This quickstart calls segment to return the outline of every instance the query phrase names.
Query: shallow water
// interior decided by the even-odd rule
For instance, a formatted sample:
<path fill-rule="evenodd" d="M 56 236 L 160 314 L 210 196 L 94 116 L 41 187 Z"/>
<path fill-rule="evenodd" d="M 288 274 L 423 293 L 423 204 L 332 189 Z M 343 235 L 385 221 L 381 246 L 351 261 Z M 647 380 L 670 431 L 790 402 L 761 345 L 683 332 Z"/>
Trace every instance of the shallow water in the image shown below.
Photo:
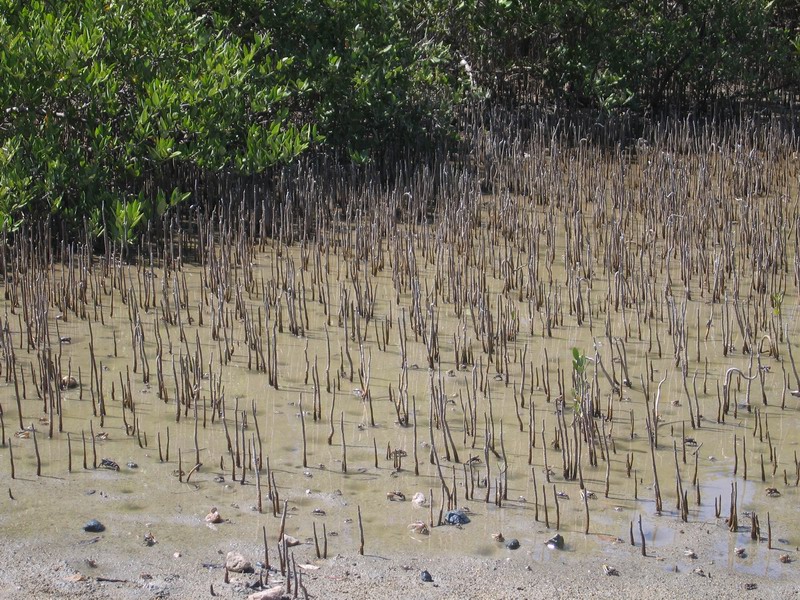
<path fill-rule="evenodd" d="M 138 537 L 151 530 L 177 549 L 217 543 L 228 528 L 258 541 L 262 524 L 274 539 L 279 525 L 268 498 L 267 458 L 282 502 L 288 500 L 287 532 L 303 540 L 312 538 L 312 523 L 327 526 L 329 554 L 358 547 L 357 506 L 362 509 L 367 553 L 448 552 L 503 557 L 508 551 L 491 534 L 516 537 L 535 560 L 559 560 L 542 542 L 555 532 L 554 489 L 570 497 L 559 499 L 560 523 L 571 553 L 612 552 L 618 537 L 627 544 L 629 525 L 642 515 L 648 545 L 657 548 L 677 543 L 673 529 L 661 523 L 678 520 L 673 442 L 677 448 L 681 480 L 689 498 L 689 520 L 720 524 L 729 511 L 731 482 L 738 482 L 738 511 L 756 511 L 765 537 L 768 512 L 776 545 L 791 551 L 800 543 L 800 526 L 791 512 L 797 498 L 795 453 L 800 440 L 797 397 L 785 395 L 782 368 L 791 373 L 784 341 L 780 361 L 762 354 L 767 405 L 762 405 L 758 380 L 751 385 L 751 404 L 765 420 L 760 435 L 753 435 L 757 416 L 743 405 L 717 424 L 718 390 L 730 365 L 748 372 L 749 355 L 741 354 L 741 339 L 734 336 L 735 350 L 723 357 L 722 303 L 711 304 L 694 276 L 693 300 L 677 282 L 682 269 L 660 238 L 651 281 L 643 285 L 642 300 L 613 309 L 613 279 L 594 258 L 590 300 L 583 286 L 584 322 L 580 326 L 568 303 L 574 272 L 565 265 L 569 244 L 560 209 L 532 208 L 524 197 L 484 197 L 483 220 L 473 228 L 469 263 L 438 221 L 413 229 L 402 226 L 378 238 L 389 264 L 408 259 L 411 245 L 419 276 L 396 286 L 391 264 L 365 277 L 366 262 L 347 257 L 355 241 L 303 269 L 304 248 L 271 242 L 254 254 L 249 270 L 257 283 L 249 293 L 243 289 L 244 270 L 228 271 L 228 295 L 221 304 L 201 265 L 183 265 L 187 302 L 180 310 L 183 329 L 166 322 L 163 302 L 174 299 L 172 282 L 163 289 L 164 269 L 154 269 L 159 309 L 138 307 L 151 379 L 144 383 L 140 356 L 135 373 L 133 330 L 123 296 L 136 297 L 141 274 L 135 266 L 116 266 L 116 290 L 111 274 L 104 276 L 107 292 L 94 288 L 88 320 L 50 306 L 47 316 L 52 336 L 70 337 L 71 344 L 54 344 L 62 373 L 80 374 L 80 388 L 63 391 L 63 429 L 49 438 L 43 403 L 30 381 L 30 363 L 39 375 L 36 351 L 24 345 L 19 308 L 6 299 L 2 306 L 28 396 L 21 401 L 25 427 L 34 423 L 43 471 L 37 478 L 33 440 L 14 438 L 18 420 L 13 379 L 0 385 L 6 437 L 13 445 L 16 479 L 11 481 L 8 447 L 0 448 L 0 480 L 17 498 L 0 516 L 3 535 L 35 536 L 43 525 L 79 540 L 85 536 L 75 524 L 94 517 L 110 524 L 108 536 Z M 622 380 L 618 346 L 610 350 L 606 322 L 612 339 L 623 338 L 632 386 L 615 393 L 591 363 L 588 376 L 604 413 L 610 400 L 615 414 L 605 425 L 611 450 L 610 489 L 604 498 L 606 457 L 590 467 L 584 445 L 581 459 L 585 486 L 597 496 L 590 500 L 590 535 L 584 536 L 585 515 L 578 482 L 563 479 L 561 452 L 552 445 L 557 425 L 558 374 L 561 369 L 570 395 L 573 346 L 593 357 L 595 347 L 607 369 Z M 457 505 L 470 508 L 472 522 L 462 528 L 434 527 L 430 535 L 413 534 L 406 526 L 415 521 L 431 522 L 431 509 L 411 506 L 415 492 L 433 493 L 433 524 L 442 506 L 442 487 L 430 453 L 431 382 L 444 389 L 448 422 L 461 464 L 475 455 L 474 479 L 486 477 L 484 429 L 493 429 L 498 455 L 489 454 L 489 503 L 481 485 L 466 499 L 464 465 L 445 459 L 443 432 L 433 429 L 445 481 L 457 494 Z M 493 207 L 502 201 L 505 216 L 511 211 L 545 227 L 539 231 L 542 305 L 506 284 L 509 264 L 529 265 L 525 240 L 504 243 L 498 233 L 503 217 Z M 787 568 L 763 543 L 749 542 L 749 519 L 739 518 L 741 529 L 716 548 L 717 560 L 735 569 L 770 575 Z M 276 324 L 279 303 L 284 331 L 277 334 L 278 389 L 270 388 L 268 375 L 250 368 L 242 306 L 264 340 Z M 684 305 L 689 384 L 696 372 L 701 428 L 692 429 L 680 369 L 673 354 L 667 304 Z M 520 324 L 508 341 L 508 377 L 496 354 L 490 366 L 476 324 L 488 310 L 502 326 L 501 310 Z M 656 465 L 664 503 L 662 514 L 656 517 L 642 378 L 649 381 L 651 407 L 660 378 L 665 377 L 660 404 Z M 414 427 L 400 425 L 390 395 L 397 400 L 404 364 L 398 340 L 406 318 L 408 400 L 416 399 L 419 475 L 414 474 Z M 425 320 L 437 316 L 440 361 L 429 371 L 425 343 L 411 328 L 414 284 L 419 286 Z M 192 378 L 180 365 L 189 356 L 201 363 L 196 399 L 176 423 L 176 388 Z M 368 283 L 374 295 L 374 318 L 338 317 L 344 292 L 352 303 Z M 290 288 L 305 290 L 308 321 L 301 336 L 289 333 Z M 597 252 L 614 207 L 593 207 L 604 219 L 583 218 L 584 233 Z M 93 414 L 90 339 L 103 380 L 106 416 Z M 120 384 L 127 385 L 128 368 L 139 436 L 125 432 Z M 242 463 L 251 464 L 252 446 L 263 448 L 262 515 L 257 513 L 256 475 L 249 466 L 241 483 Z M 447 299 L 486 275 L 485 296 L 460 307 Z M 796 292 L 785 296 L 781 310 L 793 342 L 799 339 Z M 508 471 L 507 500 L 493 504 L 501 462 L 501 427 Z M 162 338 L 166 402 L 156 396 L 156 335 Z M 94 468 L 90 431 L 108 433 L 108 440 L 95 439 L 97 456 L 118 462 L 120 472 Z M 223 394 L 232 452 L 219 413 L 212 423 L 214 385 Z M 314 384 L 305 362 L 318 367 L 321 420 L 313 420 Z M 463 404 L 473 397 L 477 432 L 465 437 Z M 361 396 L 358 368 L 369 363 L 372 407 Z M 475 364 L 456 364 L 454 338 L 465 339 Z M 213 505 L 231 522 L 207 528 L 203 517 Z M 732 402 L 744 403 L 747 381 L 733 377 Z M 529 404 L 534 405 L 536 439 L 529 466 Z M 386 455 L 387 444 L 406 453 L 399 471 Z M 558 315 L 550 338 L 544 325 L 547 302 Z M 634 212 L 629 238 L 640 235 L 647 220 Z M 694 452 L 698 453 L 701 505 L 695 504 Z M 545 482 L 542 430 L 545 434 L 552 482 Z M 63 265 L 46 273 L 54 290 L 65 272 Z M 552 253 L 552 285 L 543 277 L 546 253 Z M 307 441 L 307 467 L 303 467 L 301 400 Z M 275 290 L 269 319 L 262 285 Z M 745 559 L 734 558 L 733 546 L 747 544 L 751 549 Z M 215 313 L 226 321 L 215 340 L 211 331 Z M 777 468 L 771 468 L 767 432 L 778 453 Z M 198 455 L 202 468 L 178 481 L 179 466 L 188 475 Z M 346 444 L 347 473 L 342 472 L 342 422 Z M 351 337 L 357 319 L 363 335 L 361 346 Z M 318 297 L 323 288 L 330 299 L 326 316 Z M 698 442 L 683 454 L 683 433 Z M 390 344 L 376 341 L 387 322 Z M 406 501 L 390 501 L 387 492 L 402 491 Z M 83 469 L 82 433 L 87 439 L 87 469 Z M 233 356 L 221 362 L 225 341 L 227 337 Z M 232 474 L 236 448 L 245 456 Z M 781 497 L 766 497 L 766 487 L 779 488 Z M 627 454 L 635 460 L 630 478 L 626 473 Z M 714 498 L 721 498 L 721 518 L 715 517 Z M 734 476 L 734 438 L 738 449 L 738 469 Z M 347 345 L 356 371 L 351 382 Z M 546 494 L 550 529 L 543 523 Z M 332 403 L 334 435 L 328 446 Z M 672 288 L 669 300 L 653 298 Z M 631 273 L 629 294 L 639 285 Z M 706 334 L 705 322 L 712 313 L 715 319 Z"/>

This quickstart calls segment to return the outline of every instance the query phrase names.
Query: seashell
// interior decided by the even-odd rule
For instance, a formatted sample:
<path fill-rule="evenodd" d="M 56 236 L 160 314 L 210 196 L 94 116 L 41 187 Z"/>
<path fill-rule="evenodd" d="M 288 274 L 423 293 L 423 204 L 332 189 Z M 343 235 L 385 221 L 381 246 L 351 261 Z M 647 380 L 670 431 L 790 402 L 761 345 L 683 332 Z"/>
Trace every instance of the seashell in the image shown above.
<path fill-rule="evenodd" d="M 415 522 L 408 525 L 408 529 L 415 533 L 424 535 L 428 535 L 429 531 L 428 527 L 424 522 L 420 521 Z"/>
<path fill-rule="evenodd" d="M 421 492 L 416 492 L 412 498 L 411 502 L 413 506 L 418 507 L 424 507 L 426 504 L 426 500 L 425 495 Z"/>
<path fill-rule="evenodd" d="M 386 493 L 386 497 L 391 501 L 405 501 L 405 496 L 402 492 L 398 491 L 391 491 Z"/>
<path fill-rule="evenodd" d="M 120 469 L 119 465 L 114 461 L 108 458 L 103 458 L 101 461 L 99 466 L 105 468 L 116 471 L 119 471 Z"/>
<path fill-rule="evenodd" d="M 619 573 L 617 569 L 608 565 L 604 564 L 602 566 L 604 574 L 608 576 L 619 576 Z"/>
<path fill-rule="evenodd" d="M 501 543 L 505 541 L 505 539 L 502 533 L 498 532 L 491 535 L 494 541 L 499 542 Z"/>
<path fill-rule="evenodd" d="M 791 557 L 787 554 L 781 554 L 779 558 L 780 562 L 786 564 L 790 563 L 792 561 Z"/>
<path fill-rule="evenodd" d="M 695 559 L 697 558 L 697 554 L 691 549 L 685 549 L 684 552 L 684 556 L 689 557 L 687 558 Z"/>
<path fill-rule="evenodd" d="M 776 488 L 772 487 L 766 489 L 766 495 L 770 497 L 777 497 L 781 496 L 781 492 Z"/>

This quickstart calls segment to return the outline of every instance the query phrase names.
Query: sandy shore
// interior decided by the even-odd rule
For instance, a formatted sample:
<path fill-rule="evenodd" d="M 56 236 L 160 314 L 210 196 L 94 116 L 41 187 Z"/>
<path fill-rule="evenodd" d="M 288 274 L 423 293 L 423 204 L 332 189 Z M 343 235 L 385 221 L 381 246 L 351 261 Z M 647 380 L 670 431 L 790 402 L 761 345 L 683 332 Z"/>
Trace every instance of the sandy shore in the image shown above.
<path fill-rule="evenodd" d="M 584 538 L 582 533 L 563 532 L 568 546 L 562 551 L 542 548 L 551 531 L 536 527 L 518 550 L 507 550 L 500 544 L 492 557 L 459 556 L 455 551 L 442 555 L 394 553 L 386 556 L 367 547 L 365 555 L 341 554 L 317 561 L 313 545 L 305 544 L 293 548 L 296 563 L 304 566 L 302 580 L 309 597 L 324 599 L 360 599 L 406 597 L 436 600 L 475 598 L 518 599 L 553 598 L 708 598 L 790 598 L 798 596 L 797 562 L 781 563 L 779 557 L 785 553 L 796 559 L 796 548 L 767 549 L 765 542 L 751 542 L 744 558 L 720 556 L 719 550 L 732 536 L 721 522 L 685 524 L 673 521 L 665 525 L 675 530 L 675 542 L 666 547 L 653 547 L 644 558 L 640 546 L 621 540 L 603 539 L 599 551 L 592 553 L 572 549 L 570 541 Z M 177 552 L 168 542 L 148 547 L 137 538 L 98 534 L 80 538 L 64 535 L 44 536 L 36 540 L 7 538 L 0 549 L 0 597 L 5 598 L 223 598 L 246 598 L 259 580 L 259 568 L 252 574 L 230 573 L 229 583 L 224 582 L 225 553 L 233 548 L 255 563 L 264 557 L 258 545 L 239 542 L 233 528 L 208 547 L 189 547 Z M 275 571 L 268 578 L 276 586 L 284 579 Z M 618 570 L 618 576 L 604 574 L 604 563 Z M 426 569 L 434 580 L 425 584 L 419 576 Z M 685 556 L 687 547 L 695 551 L 697 558 Z M 471 535 L 466 527 L 460 534 Z"/>

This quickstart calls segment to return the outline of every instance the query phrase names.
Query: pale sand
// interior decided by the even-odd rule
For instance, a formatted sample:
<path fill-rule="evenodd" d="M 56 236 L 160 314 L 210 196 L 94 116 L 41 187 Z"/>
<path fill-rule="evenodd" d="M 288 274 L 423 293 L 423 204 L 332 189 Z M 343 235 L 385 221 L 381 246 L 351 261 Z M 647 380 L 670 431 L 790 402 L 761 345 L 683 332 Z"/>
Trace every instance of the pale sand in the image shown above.
<path fill-rule="evenodd" d="M 316 560 L 313 545 L 304 544 L 293 549 L 297 564 L 314 564 L 320 569 L 307 571 L 302 579 L 310 598 L 335 599 L 409 598 L 438 600 L 473 598 L 519 599 L 550 598 L 790 598 L 798 596 L 797 562 L 782 564 L 778 557 L 785 552 L 796 558 L 796 547 L 768 549 L 765 541 L 747 544 L 747 559 L 718 554 L 733 539 L 722 521 L 684 524 L 671 519 L 664 526 L 674 529 L 675 541 L 669 546 L 649 549 L 647 558 L 627 541 L 609 542 L 595 556 L 576 551 L 543 550 L 538 546 L 551 534 L 540 525 L 516 552 L 502 548 L 491 559 L 457 555 L 455 551 L 448 556 L 397 554 L 385 557 L 367 545 L 365 557 L 355 553 L 334 555 L 325 560 Z M 230 574 L 230 583 L 225 585 L 221 568 L 203 568 L 202 563 L 224 563 L 224 552 L 232 546 L 254 562 L 264 556 L 258 544 L 237 540 L 235 526 L 220 534 L 219 543 L 207 548 L 185 547 L 178 558 L 168 541 L 147 548 L 141 540 L 100 534 L 44 536 L 36 540 L 6 538 L 0 549 L 0 598 L 210 598 L 212 585 L 217 598 L 246 598 L 251 591 L 244 586 L 258 579 L 258 575 Z M 619 576 L 604 575 L 603 563 L 618 568 Z M 422 583 L 419 573 L 426 568 L 434 579 L 433 583 Z M 564 532 L 567 541 L 584 537 L 582 533 Z M 698 554 L 696 560 L 684 556 L 684 549 L 691 548 Z M 102 537 L 94 544 L 79 543 L 96 536 Z M 78 573 L 87 577 L 82 581 L 68 581 Z M 94 568 L 85 562 L 89 555 L 97 562 Z M 97 578 L 120 579 L 125 582 L 102 582 Z M 467 525 L 459 535 L 471 535 Z M 755 584 L 755 589 L 746 590 L 746 584 Z M 705 576 L 693 572 L 701 568 Z"/>

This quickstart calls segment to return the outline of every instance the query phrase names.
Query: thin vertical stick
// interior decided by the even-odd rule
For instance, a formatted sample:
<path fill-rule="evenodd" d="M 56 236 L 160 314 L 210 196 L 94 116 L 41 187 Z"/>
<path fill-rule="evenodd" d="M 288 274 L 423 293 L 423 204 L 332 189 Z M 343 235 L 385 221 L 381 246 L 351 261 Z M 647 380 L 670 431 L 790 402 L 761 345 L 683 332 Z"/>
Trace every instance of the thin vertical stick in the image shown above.
<path fill-rule="evenodd" d="M 306 431 L 305 424 L 303 407 L 302 402 L 302 393 L 299 400 L 299 406 L 301 422 L 301 426 L 303 446 L 303 467 L 307 469 L 307 448 Z"/>
<path fill-rule="evenodd" d="M 90 430 L 91 440 L 93 459 L 93 469 L 97 468 L 96 440 L 95 435 L 93 431 L 93 424 L 90 420 Z"/>
<path fill-rule="evenodd" d="M 556 486 L 557 485 L 553 484 L 553 493 L 554 501 L 556 512 L 556 530 L 560 530 L 560 508 L 558 500 L 558 495 L 556 490 Z"/>
<path fill-rule="evenodd" d="M 11 442 L 11 438 L 9 436 L 8 441 L 9 454 L 10 464 L 10 471 L 11 479 L 15 479 L 15 468 L 14 464 L 13 451 Z"/>
<path fill-rule="evenodd" d="M 264 547 L 264 559 L 265 567 L 264 567 L 268 572 L 270 569 L 269 556 L 268 547 L 266 527 L 262 525 L 262 532 Z"/>
<path fill-rule="evenodd" d="M 83 457 L 83 469 L 86 470 L 88 469 L 87 462 L 87 453 L 85 435 L 85 433 L 82 429 L 81 435 L 82 435 Z"/>
<path fill-rule="evenodd" d="M 364 555 L 364 532 L 363 527 L 361 510 L 360 505 L 357 506 L 358 518 L 359 529 L 360 535 L 360 540 L 359 555 Z"/>
<path fill-rule="evenodd" d="M 770 514 L 771 513 L 767 512 L 767 521 L 768 543 L 768 549 L 772 549 L 772 532 L 771 525 Z"/>
<path fill-rule="evenodd" d="M 549 516 L 548 511 L 547 498 L 546 489 L 544 484 L 542 484 L 543 505 L 545 518 L 545 524 L 548 529 L 550 528 Z"/>
<path fill-rule="evenodd" d="M 312 522 L 312 527 L 314 540 L 315 550 L 317 558 L 318 559 L 322 558 L 321 557 L 319 542 L 317 532 L 316 526 L 316 522 Z"/>
<path fill-rule="evenodd" d="M 646 549 L 646 542 L 643 530 L 641 514 L 638 517 L 638 525 L 641 539 L 642 547 L 642 551 L 641 549 L 642 556 L 647 556 Z"/>
<path fill-rule="evenodd" d="M 286 559 L 285 552 L 286 548 L 285 529 L 286 518 L 288 510 L 288 501 L 284 500 L 279 537 L 279 545 L 283 548 L 284 552 L 280 553 L 281 573 L 282 575 L 286 575 Z"/>
<path fill-rule="evenodd" d="M 36 458 L 37 463 L 37 467 L 36 471 L 37 477 L 41 476 L 41 460 L 35 428 L 32 423 L 31 425 L 32 437 L 33 439 Z M 52 421 L 52 414 L 51 416 L 51 423 Z"/>
<path fill-rule="evenodd" d="M 342 464 L 341 469 L 343 473 L 347 473 L 347 456 L 346 451 L 347 451 L 345 438 L 344 425 L 344 414 L 342 410 L 340 417 L 341 442 L 342 448 Z"/>

